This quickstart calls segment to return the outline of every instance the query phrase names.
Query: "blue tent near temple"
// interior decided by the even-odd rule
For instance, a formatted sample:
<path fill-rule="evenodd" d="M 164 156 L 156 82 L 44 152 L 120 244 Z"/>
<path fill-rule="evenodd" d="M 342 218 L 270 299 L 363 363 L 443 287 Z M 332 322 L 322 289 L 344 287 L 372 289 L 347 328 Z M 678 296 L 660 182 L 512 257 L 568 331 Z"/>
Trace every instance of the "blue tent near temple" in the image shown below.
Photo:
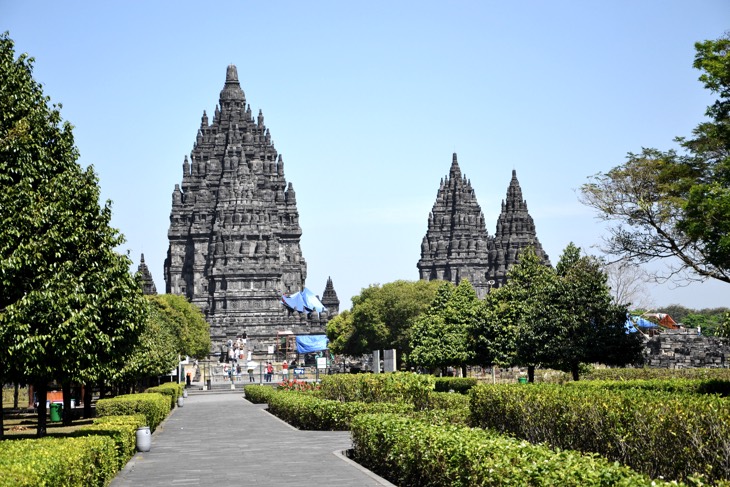
<path fill-rule="evenodd" d="M 316 311 L 320 313 L 326 309 L 317 296 L 306 287 L 301 291 L 293 294 L 289 296 L 285 295 L 282 296 L 282 302 L 288 309 L 300 312 L 311 312 Z"/>
<path fill-rule="evenodd" d="M 322 351 L 328 349 L 328 339 L 326 335 L 306 335 L 302 336 L 297 336 L 296 339 L 297 353 L 308 353 Z"/>

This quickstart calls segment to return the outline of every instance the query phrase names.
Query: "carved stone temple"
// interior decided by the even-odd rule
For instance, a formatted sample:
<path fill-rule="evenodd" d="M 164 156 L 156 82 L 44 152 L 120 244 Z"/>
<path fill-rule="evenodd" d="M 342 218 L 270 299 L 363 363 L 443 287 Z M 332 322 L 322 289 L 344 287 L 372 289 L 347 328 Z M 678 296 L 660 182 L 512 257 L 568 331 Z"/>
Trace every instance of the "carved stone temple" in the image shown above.
<path fill-rule="evenodd" d="M 456 283 L 465 278 L 472 284 L 480 298 L 484 297 L 492 287 L 499 287 L 506 282 L 508 268 L 517 262 L 519 251 L 531 245 L 544 264 L 550 265 L 549 257 L 544 251 L 537 237 L 534 222 L 530 216 L 514 169 L 506 197 L 503 201 L 494 236 L 489 236 L 486 229 L 485 220 L 470 181 L 461 173 L 456 154 L 453 154 L 451 167 L 447 179 L 442 179 L 433 208 L 428 218 L 428 228 L 421 245 L 421 258 L 417 265 L 421 279 L 426 280 L 442 279 Z"/>
<path fill-rule="evenodd" d="M 157 293 L 153 278 L 149 269 L 145 262 L 144 255 L 142 252 L 140 261 L 137 272 L 137 278 L 141 285 L 144 295 L 156 295 Z"/>
<path fill-rule="evenodd" d="M 185 156 L 182 166 L 182 183 L 174 187 L 168 235 L 169 247 L 164 266 L 166 292 L 183 295 L 200 307 L 211 327 L 211 337 L 214 345 L 246 335 L 249 350 L 259 351 L 274 343 L 278 332 L 290 331 L 296 334 L 324 333 L 327 315 L 290 313 L 281 305 L 281 295 L 302 291 L 307 273 L 307 266 L 300 247 L 301 230 L 294 187 L 285 180 L 283 157 L 277 153 L 260 109 L 255 118 L 240 86 L 236 66 L 227 67 L 225 83 L 211 122 L 204 110 L 190 158 Z M 330 279 L 324 295 L 331 301 L 337 298 Z"/>

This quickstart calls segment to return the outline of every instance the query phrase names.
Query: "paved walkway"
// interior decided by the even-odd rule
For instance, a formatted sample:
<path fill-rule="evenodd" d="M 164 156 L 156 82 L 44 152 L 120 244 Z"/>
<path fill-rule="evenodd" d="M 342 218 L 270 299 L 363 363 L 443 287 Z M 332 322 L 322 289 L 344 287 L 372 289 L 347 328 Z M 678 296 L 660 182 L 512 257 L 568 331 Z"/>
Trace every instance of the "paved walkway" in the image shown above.
<path fill-rule="evenodd" d="M 293 486 L 352 487 L 393 485 L 339 454 L 352 446 L 349 432 L 325 432 L 297 430 L 265 411 L 266 405 L 255 405 L 242 398 L 242 390 L 235 393 L 209 393 L 190 395 L 182 408 L 176 408 L 152 436 L 150 452 L 137 453 L 111 483 L 111 487 L 174 486 L 192 485 L 201 486 Z"/>

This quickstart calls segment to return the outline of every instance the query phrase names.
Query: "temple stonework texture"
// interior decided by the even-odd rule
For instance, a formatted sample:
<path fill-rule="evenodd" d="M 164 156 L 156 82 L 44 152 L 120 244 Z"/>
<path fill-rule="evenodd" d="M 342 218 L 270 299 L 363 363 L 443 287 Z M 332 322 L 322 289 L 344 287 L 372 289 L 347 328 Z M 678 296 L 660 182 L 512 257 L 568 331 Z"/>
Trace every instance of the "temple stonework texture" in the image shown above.
<path fill-rule="evenodd" d="M 227 67 L 225 83 L 211 122 L 204 110 L 192 153 L 182 162 L 182 183 L 174 187 L 168 235 L 169 247 L 164 266 L 166 292 L 183 295 L 200 307 L 211 327 L 211 335 L 214 345 L 245 334 L 250 349 L 258 350 L 274 342 L 277 332 L 291 331 L 297 334 L 323 333 L 327 316 L 299 316 L 288 312 L 281 304 L 281 294 L 299 292 L 304 286 L 308 269 L 300 247 L 301 230 L 295 192 L 292 185 L 285 180 L 283 158 L 277 152 L 261 111 L 254 117 L 239 83 L 236 66 Z"/>
<path fill-rule="evenodd" d="M 451 167 L 447 177 L 442 179 L 433 208 L 428 218 L 428 228 L 421 245 L 421 258 L 417 265 L 421 280 L 441 279 L 456 283 L 465 278 L 472 284 L 481 299 L 492 289 L 506 283 L 508 270 L 518 259 L 519 252 L 530 245 L 546 265 L 551 265 L 548 256 L 544 251 L 537 237 L 534 222 L 530 216 L 514 169 L 507 193 L 507 199 L 503 200 L 495 235 L 491 238 L 486 229 L 485 220 L 470 181 L 461 173 L 456 154 L 453 154 Z"/>

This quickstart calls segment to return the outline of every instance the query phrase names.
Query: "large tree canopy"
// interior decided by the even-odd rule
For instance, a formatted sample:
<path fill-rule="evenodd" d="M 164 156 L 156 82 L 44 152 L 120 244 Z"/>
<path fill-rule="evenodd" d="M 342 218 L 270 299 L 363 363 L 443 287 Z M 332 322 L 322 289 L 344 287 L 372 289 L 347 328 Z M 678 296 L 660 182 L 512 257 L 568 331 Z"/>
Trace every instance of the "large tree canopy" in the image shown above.
<path fill-rule="evenodd" d="M 38 435 L 45 434 L 45 386 L 50 380 L 88 382 L 108 373 L 110 365 L 130 351 L 136 342 L 147 309 L 140 289 L 129 271 L 130 259 L 113 251 L 124 239 L 109 225 L 111 217 L 110 202 L 100 208 L 98 180 L 92 168 L 82 169 L 78 164 L 70 123 L 62 121 L 58 107 L 49 105 L 40 85 L 32 77 L 32 60 L 23 54 L 15 60 L 14 45 L 7 33 L 0 36 L 0 213 L 0 339 L 2 375 L 14 375 L 36 384 L 40 399 Z"/>
<path fill-rule="evenodd" d="M 382 285 L 372 285 L 362 290 L 360 294 L 352 298 L 353 305 L 351 311 L 342 313 L 328 323 L 327 334 L 330 341 L 330 348 L 333 352 L 356 356 L 382 349 L 397 349 L 401 355 L 410 353 L 411 329 L 417 317 L 428 308 L 441 281 L 408 281 L 400 280 Z"/>
<path fill-rule="evenodd" d="M 640 360 L 642 344 L 640 337 L 625 332 L 624 325 L 627 316 L 625 307 L 615 305 L 598 259 L 580 255 L 580 249 L 570 243 L 564 252 L 555 270 L 543 265 L 529 247 L 521 254 L 519 262 L 510 271 L 506 285 L 493 291 L 487 296 L 479 313 L 474 333 L 477 357 L 482 363 L 526 366 L 532 370 L 537 365 L 571 372 L 577 381 L 580 364 L 597 362 L 614 365 L 633 363 Z"/>
<path fill-rule="evenodd" d="M 476 318 L 479 301 L 475 291 L 468 280 L 461 280 L 455 289 L 451 283 L 445 282 L 439 287 L 436 297 L 427 311 L 418 318 L 412 330 L 411 341 L 412 350 L 409 362 L 415 365 L 421 365 L 432 368 L 454 366 L 463 368 L 473 362 L 474 354 L 470 346 L 473 324 Z"/>
<path fill-rule="evenodd" d="M 696 126 L 690 139 L 676 138 L 680 150 L 663 151 L 647 148 L 638 153 L 630 153 L 626 162 L 605 173 L 599 173 L 581 188 L 583 202 L 598 211 L 599 218 L 613 223 L 603 251 L 624 260 L 641 263 L 656 259 L 670 258 L 670 272 L 656 277 L 687 280 L 712 278 L 730 283 L 730 38 L 724 38 L 697 43 L 694 67 L 702 71 L 700 82 L 719 98 L 705 112 L 710 119 Z"/>

